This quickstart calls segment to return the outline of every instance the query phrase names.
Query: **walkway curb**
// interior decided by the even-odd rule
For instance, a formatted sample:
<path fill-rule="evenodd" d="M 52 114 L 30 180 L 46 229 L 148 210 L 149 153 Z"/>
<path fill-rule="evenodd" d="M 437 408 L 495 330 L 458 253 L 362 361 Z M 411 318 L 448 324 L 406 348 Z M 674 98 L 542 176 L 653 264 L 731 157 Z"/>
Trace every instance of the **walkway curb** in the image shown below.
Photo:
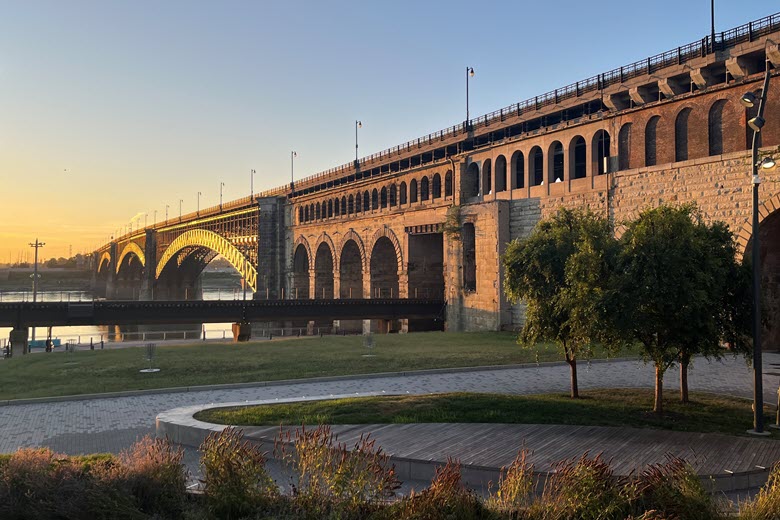
<path fill-rule="evenodd" d="M 399 377 L 435 374 L 453 374 L 458 373 L 526 369 L 541 367 L 562 366 L 568 366 L 564 360 L 548 362 L 501 365 L 496 365 L 415 370 L 395 372 L 386 372 L 333 376 L 253 382 L 206 385 L 137 390 L 88 394 L 81 394 L 61 396 L 0 400 L 0 406 L 8 406 L 51 403 L 86 400 L 116 398 L 160 394 L 198 392 L 276 386 L 309 383 L 321 383 L 362 379 L 373 379 Z M 590 360 L 590 364 L 633 361 L 642 361 L 637 357 L 629 358 L 603 358 Z"/>
<path fill-rule="evenodd" d="M 172 409 L 161 413 L 156 417 L 156 435 L 160 438 L 166 437 L 172 442 L 197 449 L 209 434 L 221 431 L 228 426 L 203 422 L 193 418 L 196 413 L 205 409 L 264 405 L 383 395 L 388 396 L 405 394 L 378 392 L 274 399 L 247 402 L 217 403 L 190 406 Z M 700 482 L 709 493 L 729 493 L 757 489 L 766 484 L 771 468 L 760 468 L 752 471 L 732 472 L 725 470 L 723 474 L 699 475 Z M 422 459 L 390 455 L 389 460 L 394 464 L 398 478 L 403 481 L 408 480 L 431 480 L 435 474 L 436 468 L 445 464 L 446 460 Z M 463 482 L 472 487 L 486 489 L 490 483 L 498 482 L 500 475 L 500 468 L 469 464 L 460 464 Z M 267 453 L 267 458 L 274 459 L 273 455 L 276 438 L 253 432 L 251 427 L 238 427 L 244 430 L 246 439 Z M 542 485 L 549 474 L 545 472 L 534 472 L 534 479 Z"/>

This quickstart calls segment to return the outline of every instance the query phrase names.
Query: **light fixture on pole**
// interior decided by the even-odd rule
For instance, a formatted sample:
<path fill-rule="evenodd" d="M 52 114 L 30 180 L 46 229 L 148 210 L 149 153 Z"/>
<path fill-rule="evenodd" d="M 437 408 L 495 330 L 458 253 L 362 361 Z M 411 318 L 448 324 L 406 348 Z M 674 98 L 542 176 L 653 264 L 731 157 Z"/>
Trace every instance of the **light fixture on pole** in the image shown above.
<path fill-rule="evenodd" d="M 37 299 L 37 295 L 38 281 L 40 275 L 38 273 L 38 250 L 46 244 L 41 242 L 36 238 L 35 243 L 29 243 L 29 246 L 35 248 L 34 261 L 34 272 L 32 276 L 33 280 L 33 303 L 35 303 Z M 32 340 L 35 341 L 35 327 L 32 327 Z"/>
<path fill-rule="evenodd" d="M 144 228 L 146 228 L 148 224 L 148 213 L 144 213 Z"/>
<path fill-rule="evenodd" d="M 169 215 L 169 206 L 167 203 L 165 206 L 165 220 L 166 224 L 168 223 Z"/>
<path fill-rule="evenodd" d="M 771 65 L 768 58 L 765 63 L 765 75 L 760 99 L 752 92 L 748 92 L 741 97 L 740 101 L 743 106 L 750 108 L 758 102 L 758 110 L 756 115 L 747 122 L 753 133 L 751 152 L 752 187 L 752 251 L 751 255 L 753 284 L 753 321 L 752 325 L 753 341 L 753 363 L 754 385 L 753 407 L 754 415 L 754 429 L 747 432 L 756 435 L 769 435 L 764 430 L 763 403 L 763 375 L 761 341 L 761 270 L 759 220 L 759 189 L 761 181 L 759 175 L 759 166 L 764 167 L 764 160 L 760 165 L 758 159 L 758 150 L 760 146 L 760 132 L 765 123 L 763 115 L 771 74 Z M 775 162 L 771 159 L 766 165 Z"/>
<path fill-rule="evenodd" d="M 155 209 L 153 213 L 154 213 L 154 217 L 153 219 L 155 227 L 157 223 L 157 210 Z"/>
<path fill-rule="evenodd" d="M 356 120 L 355 123 L 355 147 L 356 151 L 355 162 L 356 168 L 359 163 L 358 150 L 358 129 L 363 127 L 362 126 L 362 121 Z"/>
<path fill-rule="evenodd" d="M 290 187 L 291 191 L 294 191 L 294 160 L 297 156 L 297 152 L 295 151 L 291 151 L 291 180 Z"/>
<path fill-rule="evenodd" d="M 225 185 L 225 183 L 224 182 L 220 182 L 220 201 L 219 205 L 220 211 L 222 211 L 223 201 L 223 188 Z"/>
<path fill-rule="evenodd" d="M 473 67 L 466 67 L 466 120 L 467 128 L 469 125 L 470 118 L 469 105 L 469 78 L 474 77 L 475 73 Z"/>
<path fill-rule="evenodd" d="M 250 202 L 254 195 L 253 180 L 254 176 L 256 172 L 255 169 L 251 169 L 250 172 Z"/>
<path fill-rule="evenodd" d="M 183 199 L 179 199 L 179 222 L 181 222 L 182 218 L 182 207 Z"/>
<path fill-rule="evenodd" d="M 196 214 L 199 218 L 199 203 L 202 192 L 198 191 L 197 194 L 197 199 Z"/>

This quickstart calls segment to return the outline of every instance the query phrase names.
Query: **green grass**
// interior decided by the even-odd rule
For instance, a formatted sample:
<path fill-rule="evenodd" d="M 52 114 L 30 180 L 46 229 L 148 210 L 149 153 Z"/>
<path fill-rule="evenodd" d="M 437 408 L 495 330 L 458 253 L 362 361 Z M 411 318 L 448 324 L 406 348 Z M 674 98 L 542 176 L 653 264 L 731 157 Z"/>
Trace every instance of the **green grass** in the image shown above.
<path fill-rule="evenodd" d="M 256 425 L 429 423 L 489 423 L 623 426 L 697 432 L 715 432 L 742 436 L 752 425 L 752 413 L 749 400 L 699 393 L 691 393 L 691 402 L 686 405 L 679 403 L 676 394 L 670 393 L 665 400 L 666 414 L 661 420 L 652 413 L 653 393 L 652 389 L 605 389 L 582 392 L 582 398 L 574 400 L 563 394 L 517 395 L 466 393 L 370 397 L 232 408 L 216 408 L 202 411 L 195 415 L 197 419 L 208 422 L 241 426 Z M 771 424 L 773 419 L 771 411 L 766 407 L 766 423 Z M 776 432 L 773 437 L 780 438 Z"/>
<path fill-rule="evenodd" d="M 518 346 L 512 333 L 431 333 L 374 335 L 376 346 L 372 351 L 373 357 L 362 357 L 367 353 L 361 336 L 331 336 L 234 344 L 197 343 L 189 346 L 159 346 L 154 364 L 161 372 L 143 375 L 138 370 L 147 366 L 143 347 L 64 353 L 38 353 L 0 361 L 0 399 L 10 399 L 214 384 L 249 382 L 427 369 L 536 362 L 537 350 L 527 350 Z M 562 358 L 553 345 L 540 345 L 538 349 L 539 361 L 556 361 Z M 598 350 L 595 357 L 605 357 L 604 351 Z"/>

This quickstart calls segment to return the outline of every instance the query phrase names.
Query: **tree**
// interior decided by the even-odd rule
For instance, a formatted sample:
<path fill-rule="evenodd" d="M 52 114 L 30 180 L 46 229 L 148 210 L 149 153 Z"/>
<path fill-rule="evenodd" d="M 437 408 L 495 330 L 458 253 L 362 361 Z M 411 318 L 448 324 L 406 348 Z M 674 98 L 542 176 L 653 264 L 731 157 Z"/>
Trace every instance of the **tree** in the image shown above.
<path fill-rule="evenodd" d="M 738 268 L 735 262 L 733 238 L 724 223 L 709 224 L 702 223 L 694 205 L 662 206 L 645 211 L 635 221 L 631 222 L 622 238 L 613 289 L 608 300 L 614 327 L 628 341 L 639 342 L 645 358 L 655 364 L 655 387 L 654 412 L 663 414 L 663 377 L 667 370 L 676 363 L 680 364 L 681 400 L 687 401 L 687 371 L 691 358 L 698 353 L 707 357 L 721 355 L 720 341 L 726 333 L 738 331 L 729 320 L 733 315 L 729 307 L 731 284 L 728 276 Z"/>
<path fill-rule="evenodd" d="M 608 222 L 592 213 L 561 208 L 552 218 L 540 222 L 528 238 L 511 242 L 503 258 L 506 273 L 505 288 L 509 299 L 514 302 L 524 300 L 527 304 L 525 325 L 518 339 L 519 343 L 529 349 L 541 340 L 555 342 L 560 346 L 571 373 L 571 398 L 578 398 L 577 357 L 589 354 L 592 344 L 599 340 L 605 328 L 600 325 L 601 308 L 611 270 L 610 266 L 616 250 Z"/>

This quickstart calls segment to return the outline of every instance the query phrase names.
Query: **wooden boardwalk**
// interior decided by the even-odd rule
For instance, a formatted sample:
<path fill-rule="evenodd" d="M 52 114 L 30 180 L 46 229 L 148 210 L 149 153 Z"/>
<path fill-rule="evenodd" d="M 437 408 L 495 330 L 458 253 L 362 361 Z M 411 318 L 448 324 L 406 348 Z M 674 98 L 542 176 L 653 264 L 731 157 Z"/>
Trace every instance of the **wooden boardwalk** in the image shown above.
<path fill-rule="evenodd" d="M 495 476 L 500 467 L 510 464 L 523 445 L 530 451 L 530 462 L 534 464 L 535 472 L 543 474 L 549 472 L 557 461 L 579 457 L 587 451 L 592 457 L 599 453 L 610 462 L 616 474 L 625 475 L 640 471 L 649 465 L 666 461 L 668 454 L 683 458 L 705 479 L 737 478 L 765 480 L 768 468 L 780 459 L 780 441 L 760 438 L 740 437 L 709 433 L 695 433 L 621 427 L 551 425 L 480 424 L 383 424 L 379 425 L 339 425 L 331 427 L 339 441 L 351 448 L 361 435 L 369 432 L 378 445 L 395 460 L 407 460 L 436 465 L 444 464 L 449 457 L 459 460 L 465 469 L 486 470 Z M 244 429 L 247 437 L 267 446 L 279 433 L 279 427 L 253 427 Z"/>

